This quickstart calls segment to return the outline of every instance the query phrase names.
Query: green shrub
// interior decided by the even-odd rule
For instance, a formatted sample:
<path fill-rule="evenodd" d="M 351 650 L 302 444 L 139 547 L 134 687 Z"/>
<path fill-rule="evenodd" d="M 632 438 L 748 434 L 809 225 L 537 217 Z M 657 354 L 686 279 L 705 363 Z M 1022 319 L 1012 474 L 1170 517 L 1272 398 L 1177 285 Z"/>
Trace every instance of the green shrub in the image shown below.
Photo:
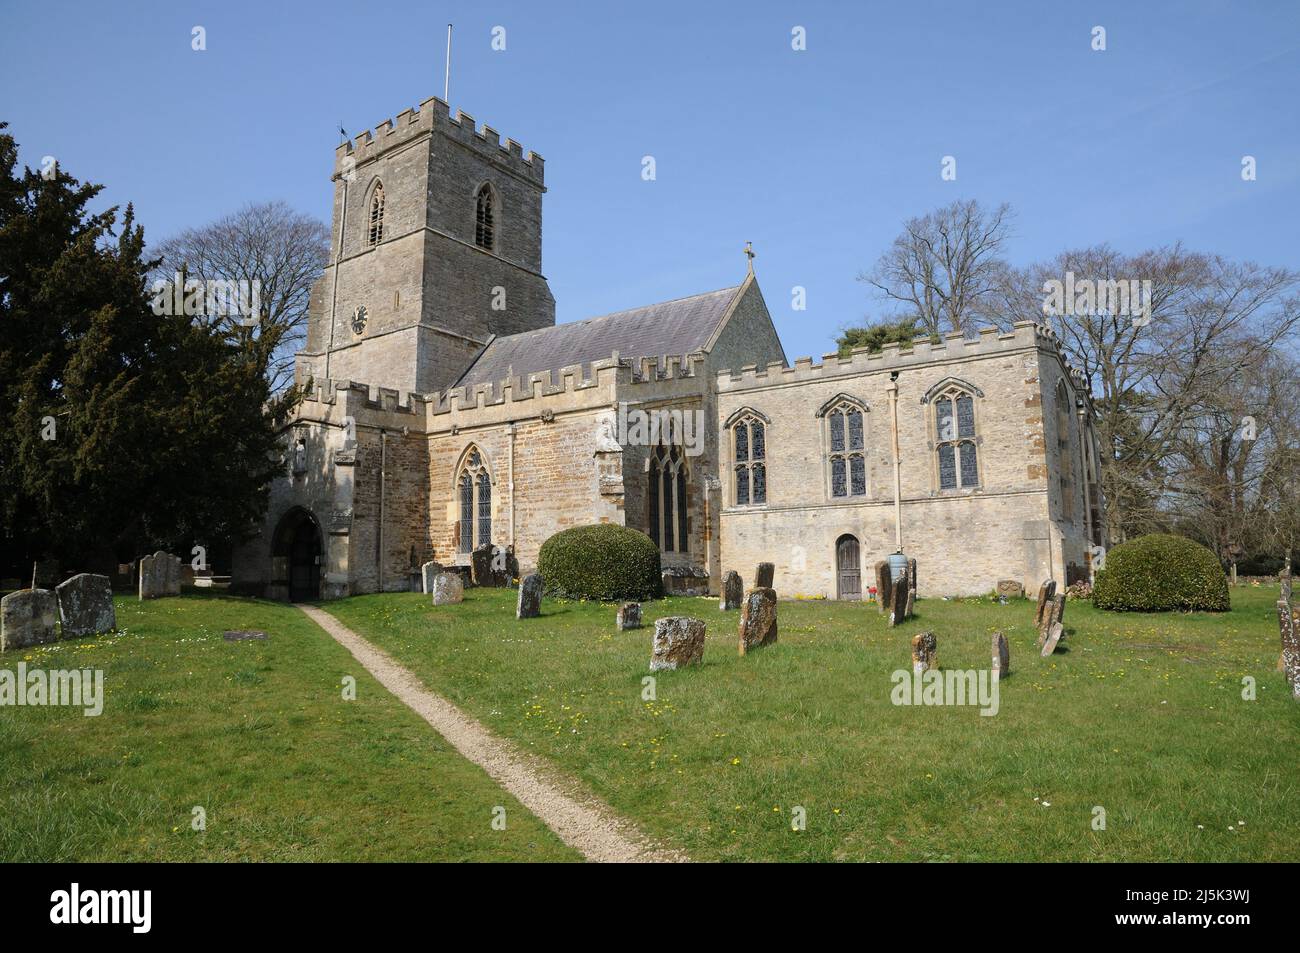
<path fill-rule="evenodd" d="M 645 533 L 615 524 L 595 524 L 566 529 L 549 537 L 540 548 L 538 569 L 548 593 L 568 598 L 605 601 L 636 600 L 659 597 L 662 593 L 660 557 L 657 546 Z"/>
<path fill-rule="evenodd" d="M 1153 533 L 1116 546 L 1105 555 L 1105 569 L 1097 573 L 1093 594 L 1094 605 L 1098 608 L 1119 611 L 1159 611 L 1182 610 L 1227 611 L 1230 607 L 1226 576 L 1217 558 L 1210 550 L 1187 538 Z"/>

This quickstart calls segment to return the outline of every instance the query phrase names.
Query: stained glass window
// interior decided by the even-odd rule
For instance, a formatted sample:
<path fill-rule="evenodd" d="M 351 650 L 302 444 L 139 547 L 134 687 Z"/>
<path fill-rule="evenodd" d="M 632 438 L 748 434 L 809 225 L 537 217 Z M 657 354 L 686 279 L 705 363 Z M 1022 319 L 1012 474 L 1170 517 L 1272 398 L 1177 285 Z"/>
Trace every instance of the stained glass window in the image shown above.
<path fill-rule="evenodd" d="M 457 481 L 459 496 L 459 552 L 466 553 L 491 542 L 491 479 L 483 459 L 477 448 L 472 447 L 465 455 L 465 461 Z"/>
<path fill-rule="evenodd" d="M 477 479 L 478 499 L 477 503 L 478 511 L 478 531 L 476 539 L 476 547 L 481 547 L 490 543 L 492 538 L 491 527 L 492 523 L 491 510 L 491 485 L 489 475 L 485 472 L 481 472 Z"/>
<path fill-rule="evenodd" d="M 966 438 L 975 436 L 973 400 L 969 395 L 964 395 L 957 398 L 958 437 Z"/>
<path fill-rule="evenodd" d="M 460 504 L 459 551 L 466 554 L 473 549 L 473 522 L 474 514 L 472 478 L 468 472 L 463 472 L 459 482 Z"/>
<path fill-rule="evenodd" d="M 757 421 L 753 421 L 751 425 L 752 435 L 752 458 L 755 460 L 763 460 L 765 457 L 765 432 L 763 424 Z"/>
<path fill-rule="evenodd" d="M 649 470 L 648 485 L 649 509 L 648 520 L 649 524 L 648 528 L 651 539 L 655 542 L 656 546 L 660 546 L 660 472 L 657 460 L 651 460 Z"/>
<path fill-rule="evenodd" d="M 831 473 L 832 497 L 843 497 L 847 495 L 846 477 L 845 468 L 845 459 L 842 457 L 834 457 L 831 462 Z"/>
<path fill-rule="evenodd" d="M 939 478 L 939 490 L 974 488 L 979 485 L 974 397 L 966 390 L 954 384 L 934 401 Z"/>
<path fill-rule="evenodd" d="M 844 449 L 844 423 L 843 414 L 838 411 L 831 412 L 829 420 L 830 426 L 830 447 L 832 452 L 842 452 Z"/>
<path fill-rule="evenodd" d="M 764 423 L 752 414 L 748 414 L 732 426 L 734 454 L 735 505 L 741 506 L 762 504 L 766 503 L 766 491 L 765 472 L 761 474 L 766 451 L 766 433 Z"/>
<path fill-rule="evenodd" d="M 968 442 L 962 442 L 958 447 L 960 454 L 960 467 L 961 483 L 963 487 L 974 487 L 979 485 L 977 461 L 977 452 L 975 444 Z"/>
<path fill-rule="evenodd" d="M 865 456 L 862 452 L 865 448 L 865 418 L 862 406 L 845 398 L 827 411 L 822 411 L 826 418 L 825 440 L 831 497 L 865 496 L 867 492 Z"/>
<path fill-rule="evenodd" d="M 748 505 L 750 502 L 749 468 L 745 466 L 735 466 L 736 488 L 736 501 L 737 505 Z"/>
<path fill-rule="evenodd" d="M 864 458 L 860 455 L 855 454 L 849 458 L 850 472 L 850 491 L 852 495 L 864 495 L 866 491 L 865 464 Z"/>
<path fill-rule="evenodd" d="M 936 403 L 937 426 L 938 440 L 943 441 L 950 441 L 955 439 L 957 435 L 954 430 L 952 407 L 952 401 L 947 397 L 939 399 Z"/>
<path fill-rule="evenodd" d="M 952 489 L 957 487 L 957 477 L 955 459 L 955 449 L 953 444 L 944 444 L 939 447 L 939 480 L 941 489 Z"/>
<path fill-rule="evenodd" d="M 847 414 L 848 430 L 848 447 L 852 450 L 863 450 L 863 418 L 861 412 L 855 409 L 850 409 Z"/>
<path fill-rule="evenodd" d="M 743 422 L 734 428 L 735 450 L 735 459 L 738 461 L 747 461 L 749 458 L 749 445 L 748 441 L 749 427 Z"/>
<path fill-rule="evenodd" d="M 766 502 L 766 483 L 765 466 L 762 464 L 756 464 L 752 469 L 753 491 L 753 502 L 757 504 L 761 504 Z"/>

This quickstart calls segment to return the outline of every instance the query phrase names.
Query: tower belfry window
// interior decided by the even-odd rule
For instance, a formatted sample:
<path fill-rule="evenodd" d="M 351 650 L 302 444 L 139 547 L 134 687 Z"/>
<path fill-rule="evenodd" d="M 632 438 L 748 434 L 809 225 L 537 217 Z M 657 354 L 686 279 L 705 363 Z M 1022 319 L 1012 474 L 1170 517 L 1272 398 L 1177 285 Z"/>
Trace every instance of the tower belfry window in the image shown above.
<path fill-rule="evenodd" d="M 476 245 L 487 250 L 493 250 L 495 237 L 495 203 L 490 185 L 484 184 L 478 191 L 476 201 L 476 218 L 475 241 Z"/>
<path fill-rule="evenodd" d="M 368 244 L 372 246 L 377 245 L 383 238 L 385 196 L 382 184 L 376 184 L 372 194 L 370 209 L 368 240 Z"/>

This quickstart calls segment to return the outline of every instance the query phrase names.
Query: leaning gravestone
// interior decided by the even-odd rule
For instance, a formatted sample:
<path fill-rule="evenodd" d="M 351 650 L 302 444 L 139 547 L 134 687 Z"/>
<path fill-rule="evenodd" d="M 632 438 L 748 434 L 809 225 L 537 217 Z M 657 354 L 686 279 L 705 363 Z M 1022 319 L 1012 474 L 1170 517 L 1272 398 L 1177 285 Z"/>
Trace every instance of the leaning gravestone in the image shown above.
<path fill-rule="evenodd" d="M 431 594 L 434 581 L 439 573 L 443 572 L 443 568 L 437 561 L 428 561 L 423 564 L 421 568 L 422 590 L 423 594 Z"/>
<path fill-rule="evenodd" d="M 743 655 L 754 649 L 776 643 L 778 634 L 777 615 L 777 602 L 775 590 L 769 587 L 750 590 L 745 596 L 738 629 L 739 641 L 739 654 Z"/>
<path fill-rule="evenodd" d="M 1007 640 L 1001 632 L 994 632 L 992 639 L 992 669 L 995 674 L 995 678 L 999 680 L 1004 679 L 1009 673 L 1009 645 Z"/>
<path fill-rule="evenodd" d="M 914 636 L 911 642 L 913 669 L 914 674 L 920 674 L 938 668 L 937 653 L 937 640 L 933 632 L 925 632 Z"/>
<path fill-rule="evenodd" d="M 1277 605 L 1282 646 L 1281 665 L 1294 697 L 1300 700 L 1300 624 L 1291 609 L 1289 603 L 1280 600 Z"/>
<path fill-rule="evenodd" d="M 463 599 L 463 582 L 459 574 L 447 572 L 442 572 L 435 578 L 432 593 L 432 604 L 436 606 L 461 603 Z"/>
<path fill-rule="evenodd" d="M 726 573 L 723 582 L 723 591 L 719 607 L 721 611 L 726 611 L 739 609 L 744 598 L 743 582 L 738 572 L 731 570 Z"/>
<path fill-rule="evenodd" d="M 81 573 L 66 580 L 55 588 L 63 639 L 92 635 L 113 630 L 116 624 L 111 584 L 107 576 L 85 573 Z"/>
<path fill-rule="evenodd" d="M 907 573 L 905 569 L 893 582 L 891 588 L 889 612 L 889 624 L 893 626 L 902 623 L 908 616 L 908 605 L 909 585 Z"/>
<path fill-rule="evenodd" d="M 891 571 L 888 561 L 882 560 L 876 563 L 874 567 L 879 610 L 883 612 L 889 609 L 891 594 Z"/>
<path fill-rule="evenodd" d="M 543 585 L 543 580 L 541 574 L 533 573 L 526 576 L 521 582 L 518 594 L 517 607 L 517 619 L 532 618 L 540 617 L 540 613 Z"/>
<path fill-rule="evenodd" d="M 910 591 L 916 592 L 918 580 L 917 575 L 917 560 L 914 558 L 909 558 L 907 566 L 907 570 L 909 582 Z M 908 615 L 911 614 L 909 609 Z"/>
<path fill-rule="evenodd" d="M 650 671 L 676 670 L 683 667 L 701 663 L 705 640 L 706 626 L 702 620 L 688 617 L 669 617 L 656 619 L 653 641 L 653 651 L 650 667 Z"/>
<path fill-rule="evenodd" d="M 616 618 L 616 626 L 618 631 L 624 631 L 632 629 L 638 629 L 642 627 L 642 609 L 639 602 L 625 602 L 619 606 Z"/>
<path fill-rule="evenodd" d="M 1059 642 L 1064 633 L 1063 626 L 1058 622 L 1054 622 L 1049 629 L 1042 648 L 1041 656 L 1045 658 L 1050 656 L 1054 653 Z"/>
<path fill-rule="evenodd" d="M 1044 609 L 1044 615 L 1040 626 L 1038 643 L 1041 647 L 1049 636 L 1051 630 L 1054 625 L 1063 625 L 1063 617 L 1066 598 L 1065 594 L 1061 593 L 1050 599 Z"/>
<path fill-rule="evenodd" d="M 761 562 L 757 565 L 755 580 L 755 588 L 772 588 L 774 583 L 774 564 L 770 562 Z"/>
<path fill-rule="evenodd" d="M 1054 599 L 1056 587 L 1055 581 L 1050 579 L 1043 582 L 1038 592 L 1035 619 L 1035 625 L 1040 631 L 1044 631 L 1044 621 L 1049 603 Z"/>
<path fill-rule="evenodd" d="M 53 642 L 56 638 L 57 599 L 54 593 L 44 589 L 25 589 L 11 593 L 0 600 L 0 651 L 4 651 Z"/>

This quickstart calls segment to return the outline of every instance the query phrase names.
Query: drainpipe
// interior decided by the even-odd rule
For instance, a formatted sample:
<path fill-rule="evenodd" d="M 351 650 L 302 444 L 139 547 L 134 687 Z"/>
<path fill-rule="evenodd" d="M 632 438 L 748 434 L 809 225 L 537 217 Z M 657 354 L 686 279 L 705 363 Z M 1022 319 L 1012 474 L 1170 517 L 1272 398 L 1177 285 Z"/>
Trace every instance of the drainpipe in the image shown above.
<path fill-rule="evenodd" d="M 1091 517 L 1090 482 L 1089 477 L 1088 456 L 1089 432 L 1086 423 L 1086 408 L 1081 397 L 1077 402 L 1077 411 L 1079 419 L 1080 451 L 1081 464 L 1080 475 L 1083 487 L 1087 563 L 1090 584 L 1094 583 L 1094 570 L 1092 554 L 1092 548 L 1094 544 Z"/>
<path fill-rule="evenodd" d="M 327 348 L 324 379 L 330 379 L 330 366 L 335 334 L 338 276 L 343 252 L 344 239 L 346 232 L 346 221 L 348 182 L 347 176 L 343 175 L 343 192 L 338 239 L 331 292 L 331 306 L 329 342 Z"/>
<path fill-rule="evenodd" d="M 513 552 L 515 545 L 515 494 L 514 471 L 514 461 L 516 430 L 516 425 L 512 422 L 507 425 L 506 430 L 508 438 L 508 500 L 510 513 L 509 522 L 509 544 Z"/>
<path fill-rule="evenodd" d="M 386 462 L 386 442 L 387 434 L 386 430 L 380 429 L 381 447 L 378 528 L 377 539 L 377 562 L 378 590 L 381 594 L 384 590 L 384 534 L 385 506 Z"/>
<path fill-rule="evenodd" d="M 896 529 L 896 552 L 903 553 L 903 546 L 901 520 L 901 468 L 897 406 L 898 392 L 897 379 L 900 372 L 892 371 L 890 377 L 890 382 L 887 387 L 887 392 L 890 406 L 894 483 L 894 505 Z"/>

